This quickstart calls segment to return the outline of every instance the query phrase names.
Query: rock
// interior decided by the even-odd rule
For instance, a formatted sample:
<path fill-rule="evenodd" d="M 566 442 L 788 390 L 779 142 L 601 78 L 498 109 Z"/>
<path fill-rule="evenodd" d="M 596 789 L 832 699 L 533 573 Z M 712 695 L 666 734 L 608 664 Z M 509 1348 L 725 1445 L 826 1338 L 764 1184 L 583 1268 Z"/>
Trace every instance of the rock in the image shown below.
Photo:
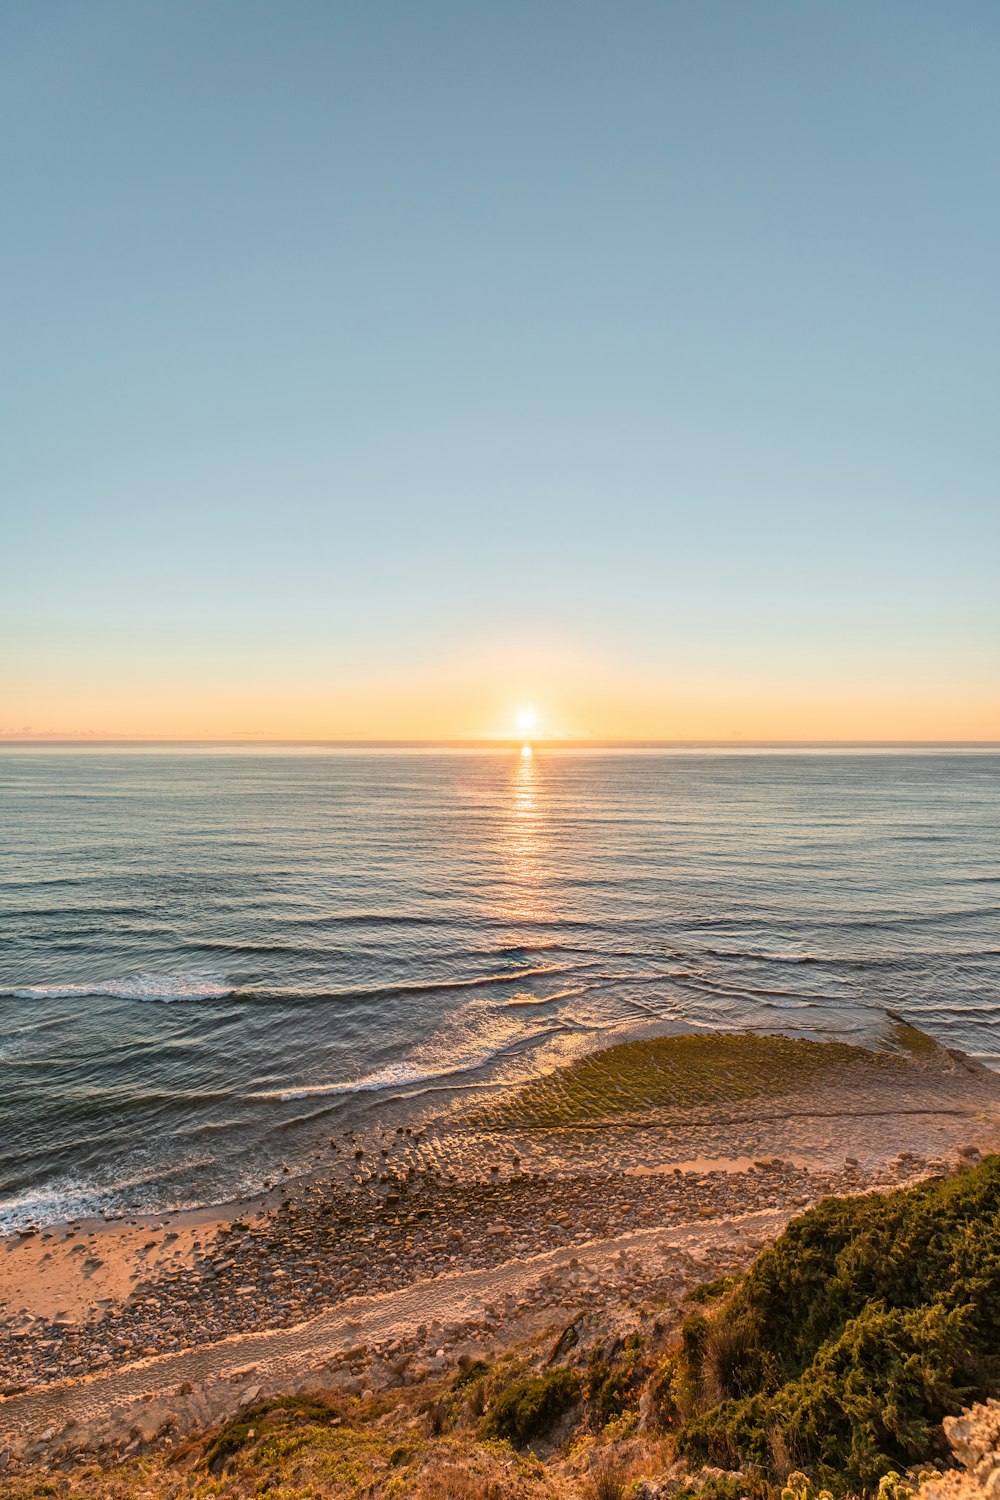
<path fill-rule="evenodd" d="M 960 1462 L 968 1469 L 975 1469 L 985 1456 L 996 1454 L 1000 1440 L 1000 1402 L 991 1400 L 985 1403 L 975 1405 L 957 1417 L 945 1417 L 942 1424 L 945 1436 Z"/>
<path fill-rule="evenodd" d="M 946 1417 L 942 1424 L 945 1435 L 956 1457 L 963 1466 L 963 1471 L 949 1470 L 942 1475 L 934 1475 L 923 1482 L 918 1492 L 919 1500 L 1000 1500 L 1000 1401 L 991 1400 L 975 1405 L 956 1417 Z"/>
<path fill-rule="evenodd" d="M 339 1376 L 331 1383 L 333 1388 L 349 1395 L 359 1396 L 362 1391 L 362 1384 L 359 1378 L 347 1373 Z"/>
<path fill-rule="evenodd" d="M 568 1352 L 579 1342 L 580 1331 L 578 1322 L 574 1322 L 566 1327 L 555 1342 L 546 1360 L 546 1365 L 550 1366 L 563 1359 Z"/>

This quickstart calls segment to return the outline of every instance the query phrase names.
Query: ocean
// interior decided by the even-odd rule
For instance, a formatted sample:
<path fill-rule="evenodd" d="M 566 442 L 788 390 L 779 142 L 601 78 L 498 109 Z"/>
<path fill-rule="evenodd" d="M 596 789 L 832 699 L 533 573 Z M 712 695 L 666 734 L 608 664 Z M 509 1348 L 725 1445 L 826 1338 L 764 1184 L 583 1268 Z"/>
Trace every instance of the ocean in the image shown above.
<path fill-rule="evenodd" d="M 448 1097 L 522 1077 L 622 1034 L 644 1029 L 743 1028 L 864 1041 L 876 1036 L 889 1007 L 947 1044 L 1000 1063 L 1000 754 L 975 752 L 783 753 L 557 751 L 123 750 L 16 747 L 0 754 L 0 1229 L 105 1211 L 152 1211 L 246 1194 L 388 1099 Z"/>

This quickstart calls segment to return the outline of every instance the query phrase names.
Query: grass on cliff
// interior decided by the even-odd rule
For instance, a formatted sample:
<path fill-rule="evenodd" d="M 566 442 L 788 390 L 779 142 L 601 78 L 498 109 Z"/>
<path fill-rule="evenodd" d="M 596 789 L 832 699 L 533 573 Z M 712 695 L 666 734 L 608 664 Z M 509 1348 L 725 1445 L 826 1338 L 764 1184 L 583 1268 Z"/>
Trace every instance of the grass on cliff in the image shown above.
<path fill-rule="evenodd" d="M 174 1449 L 132 1456 L 104 1465 L 83 1460 L 68 1472 L 38 1468 L 0 1476 L 2 1500 L 148 1500 L 298 1500 L 549 1500 L 564 1489 L 553 1490 L 546 1470 L 534 1456 L 482 1431 L 481 1416 L 461 1408 L 450 1413 L 442 1425 L 434 1392 L 418 1386 L 366 1401 L 327 1392 L 273 1398 L 256 1403 L 208 1433 L 181 1440 Z M 540 1407 L 526 1391 L 517 1418 L 540 1432 L 562 1411 L 556 1382 L 551 1382 L 551 1391 Z M 484 1378 L 479 1370 L 470 1376 L 469 1385 Z"/>
<path fill-rule="evenodd" d="M 836 1491 L 872 1489 L 886 1472 L 946 1453 L 940 1420 L 1000 1390 L 1000 1157 L 993 1156 L 971 1171 L 888 1194 L 825 1200 L 791 1224 L 778 1241 L 765 1252 L 713 1315 L 697 1314 L 684 1325 L 681 1351 L 665 1372 L 662 1410 L 677 1423 L 678 1449 L 688 1460 L 782 1477 L 782 1468 L 799 1467 Z"/>
<path fill-rule="evenodd" d="M 555 1128 L 587 1124 L 657 1109 L 675 1110 L 732 1104 L 763 1096 L 777 1096 L 807 1089 L 848 1070 L 884 1071 L 908 1066 L 899 1053 L 875 1052 L 848 1044 L 739 1033 L 710 1033 L 649 1038 L 621 1044 L 587 1055 L 548 1075 L 531 1080 L 509 1098 L 479 1112 L 476 1122 L 483 1125 Z"/>
<path fill-rule="evenodd" d="M 538 1374 L 529 1374 L 507 1385 L 495 1398 L 483 1426 L 484 1435 L 508 1441 L 515 1447 L 524 1447 L 534 1439 L 547 1433 L 565 1413 L 573 1407 L 580 1398 L 582 1383 L 577 1371 L 561 1367 Z"/>

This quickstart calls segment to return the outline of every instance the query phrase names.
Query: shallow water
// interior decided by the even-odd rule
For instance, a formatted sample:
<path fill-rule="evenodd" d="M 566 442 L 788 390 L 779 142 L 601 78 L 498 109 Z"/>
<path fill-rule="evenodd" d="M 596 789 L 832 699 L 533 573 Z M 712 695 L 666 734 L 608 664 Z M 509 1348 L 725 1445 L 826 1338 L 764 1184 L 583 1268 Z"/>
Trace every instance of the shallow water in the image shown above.
<path fill-rule="evenodd" d="M 250 1188 L 386 1096 L 516 1077 L 636 1023 L 776 1029 L 863 1039 L 879 1027 L 883 1006 L 901 1011 L 941 1040 L 995 1060 L 1000 1050 L 1000 754 L 483 753 L 13 750 L 0 754 L 0 1225 L 112 1207 L 154 1207 L 222 1198 Z"/>

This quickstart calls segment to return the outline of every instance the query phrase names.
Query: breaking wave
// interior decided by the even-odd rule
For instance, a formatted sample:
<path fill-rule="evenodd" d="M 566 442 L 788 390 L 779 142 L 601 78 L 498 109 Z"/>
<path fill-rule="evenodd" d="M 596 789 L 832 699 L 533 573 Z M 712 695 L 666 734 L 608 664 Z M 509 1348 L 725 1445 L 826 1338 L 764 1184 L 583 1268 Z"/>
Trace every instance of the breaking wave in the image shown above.
<path fill-rule="evenodd" d="M 447 1066 L 435 1068 L 402 1062 L 388 1065 L 384 1068 L 358 1078 L 335 1083 L 310 1085 L 284 1090 L 260 1091 L 248 1097 L 285 1101 L 377 1091 L 389 1088 L 402 1087 L 435 1081 L 440 1078 L 472 1070 L 489 1061 L 492 1054 L 480 1054 L 459 1060 Z"/>
<path fill-rule="evenodd" d="M 0 991 L 5 997 L 21 999 L 70 999 L 80 997 L 104 997 L 164 1003 L 224 999 L 234 994 L 234 987 L 220 980 L 218 976 L 204 973 L 192 972 L 167 974 L 144 973 L 121 979 L 64 985 L 38 985 Z"/>

